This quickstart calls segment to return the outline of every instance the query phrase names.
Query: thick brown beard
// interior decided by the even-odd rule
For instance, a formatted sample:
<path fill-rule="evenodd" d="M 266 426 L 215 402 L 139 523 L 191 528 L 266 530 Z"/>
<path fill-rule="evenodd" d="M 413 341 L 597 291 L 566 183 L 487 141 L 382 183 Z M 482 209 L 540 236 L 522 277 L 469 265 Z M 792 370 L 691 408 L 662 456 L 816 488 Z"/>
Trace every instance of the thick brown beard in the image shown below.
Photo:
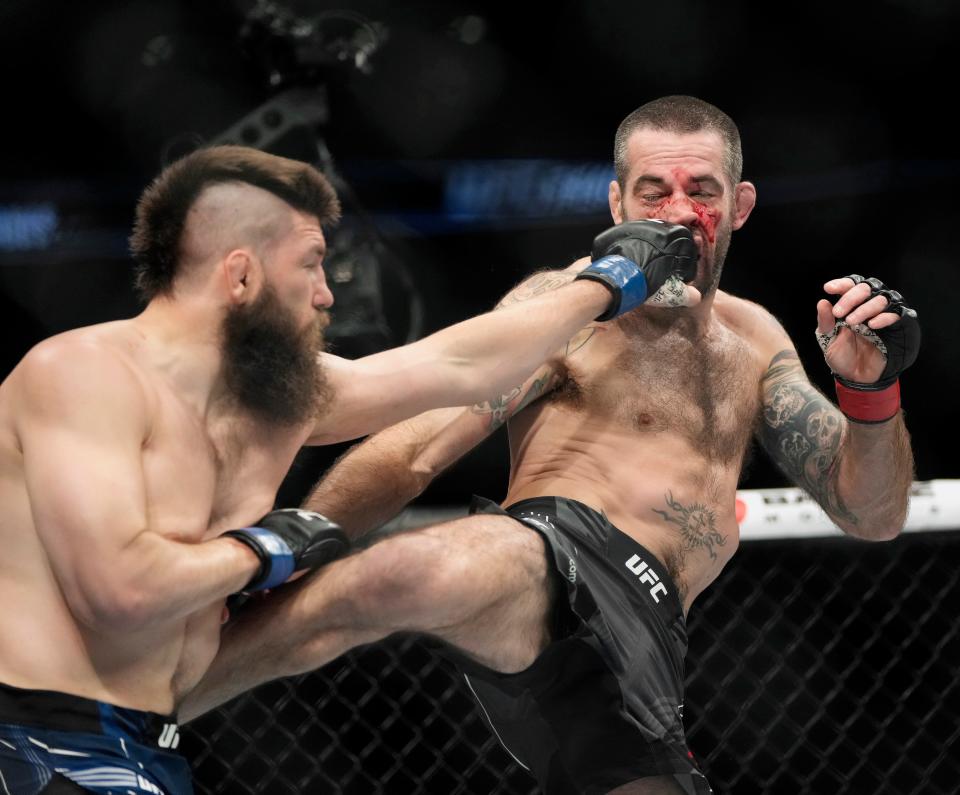
<path fill-rule="evenodd" d="M 322 315 L 306 329 L 299 329 L 271 287 L 265 286 L 260 296 L 252 304 L 230 308 L 223 322 L 222 373 L 228 399 L 257 420 L 272 425 L 296 426 L 314 421 L 327 406 L 331 392 L 327 377 L 318 357 L 324 346 L 322 331 L 326 324 Z"/>

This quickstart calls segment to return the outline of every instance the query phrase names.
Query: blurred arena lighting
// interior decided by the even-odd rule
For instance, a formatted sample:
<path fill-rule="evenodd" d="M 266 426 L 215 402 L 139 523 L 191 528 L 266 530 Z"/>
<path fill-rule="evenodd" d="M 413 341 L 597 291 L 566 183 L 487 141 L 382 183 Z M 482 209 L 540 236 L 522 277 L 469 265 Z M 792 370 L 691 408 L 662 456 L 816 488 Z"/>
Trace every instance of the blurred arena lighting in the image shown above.
<path fill-rule="evenodd" d="M 188 132 L 202 138 L 223 127 L 225 121 L 237 117 L 249 103 L 250 87 L 238 78 L 236 43 L 213 35 L 192 17 L 183 4 L 135 0 L 122 4 L 95 4 L 83 19 L 66 54 L 73 59 L 69 72 L 74 95 L 98 124 L 116 134 L 118 162 L 130 155 L 148 171 L 153 172 L 165 141 Z"/>
<path fill-rule="evenodd" d="M 507 160 L 465 160 L 437 164 L 435 169 L 443 174 L 443 218 L 449 225 L 491 223 L 499 225 L 527 224 L 530 219 L 606 215 L 608 211 L 608 187 L 615 174 L 607 161 L 567 161 L 548 159 L 511 159 Z M 768 207 L 879 193 L 901 186 L 919 187 L 932 183 L 957 170 L 951 163 L 874 161 L 809 173 L 773 175 L 758 180 L 758 207 Z M 426 164 L 419 163 L 420 171 L 426 170 Z"/>
<path fill-rule="evenodd" d="M 608 187 L 614 176 L 611 164 L 602 162 L 569 162 L 540 159 L 516 159 L 512 160 L 463 161 L 455 164 L 447 171 L 444 194 L 444 211 L 449 219 L 462 221 L 580 215 L 590 215 L 606 212 Z"/>
<path fill-rule="evenodd" d="M 487 32 L 487 23 L 484 18 L 473 14 L 469 14 L 461 17 L 458 17 L 451 21 L 449 28 L 450 33 L 461 42 L 469 45 L 476 44 L 483 40 Z"/>
<path fill-rule="evenodd" d="M 59 215 L 57 209 L 52 203 L 44 202 L 35 204 L 20 204 L 0 205 L 0 251 L 9 252 L 46 249 L 56 240 L 59 224 Z"/>

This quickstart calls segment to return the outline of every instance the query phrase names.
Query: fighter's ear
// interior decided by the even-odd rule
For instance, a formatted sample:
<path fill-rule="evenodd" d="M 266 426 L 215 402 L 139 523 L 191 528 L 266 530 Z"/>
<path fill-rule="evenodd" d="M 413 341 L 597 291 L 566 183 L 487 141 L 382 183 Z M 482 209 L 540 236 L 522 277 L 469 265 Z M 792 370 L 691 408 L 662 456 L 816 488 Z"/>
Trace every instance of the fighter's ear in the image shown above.
<path fill-rule="evenodd" d="M 734 191 L 734 209 L 732 229 L 737 230 L 745 224 L 755 205 L 757 196 L 755 186 L 749 182 L 743 181 L 736 185 Z"/>
<path fill-rule="evenodd" d="M 248 248 L 239 248 L 231 251 L 224 257 L 220 264 L 220 268 L 223 278 L 223 282 L 232 303 L 239 304 L 246 303 L 253 295 L 259 279 L 259 270 L 255 255 Z"/>
<path fill-rule="evenodd" d="M 623 222 L 622 205 L 622 196 L 619 182 L 615 179 L 610 182 L 608 190 L 608 201 L 611 215 L 615 224 L 619 224 Z"/>

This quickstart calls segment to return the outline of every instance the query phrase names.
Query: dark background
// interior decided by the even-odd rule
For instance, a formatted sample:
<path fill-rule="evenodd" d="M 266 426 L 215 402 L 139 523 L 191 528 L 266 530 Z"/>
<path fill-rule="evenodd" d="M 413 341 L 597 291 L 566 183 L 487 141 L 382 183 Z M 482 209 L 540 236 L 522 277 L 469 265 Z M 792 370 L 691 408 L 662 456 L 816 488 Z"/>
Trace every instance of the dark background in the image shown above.
<path fill-rule="evenodd" d="M 877 276 L 901 291 L 919 312 L 925 338 L 920 360 L 903 379 L 904 404 L 914 439 L 918 479 L 960 476 L 952 443 L 960 314 L 953 306 L 960 282 L 954 256 L 959 217 L 955 188 L 960 172 L 955 128 L 957 5 L 939 0 L 890 0 L 848 4 L 819 2 L 766 8 L 747 3 L 554 2 L 548 5 L 445 2 L 292 2 L 272 8 L 243 1 L 81 3 L 11 0 L 0 5 L 0 49 L 4 78 L 0 172 L 0 371 L 5 376 L 31 345 L 54 332 L 136 313 L 125 241 L 137 195 L 164 163 L 203 141 L 215 140 L 245 116 L 294 86 L 323 101 L 323 123 L 292 129 L 272 149 L 309 159 L 321 139 L 337 166 L 347 207 L 340 256 L 359 250 L 355 282 L 346 279 L 335 310 L 334 351 L 352 357 L 486 310 L 523 275 L 538 267 L 563 265 L 588 251 L 593 236 L 611 223 L 601 191 L 617 123 L 636 106 L 667 93 L 690 93 L 717 104 L 739 122 L 745 156 L 744 176 L 758 185 L 759 203 L 747 226 L 735 235 L 721 287 L 766 305 L 792 334 L 814 382 L 828 390 L 828 374 L 813 340 L 815 306 L 824 280 L 851 272 Z M 460 503 L 472 492 L 502 497 L 506 475 L 505 440 L 501 434 L 433 485 L 424 502 Z M 303 454 L 281 493 L 281 502 L 294 502 L 343 445 Z M 760 458 L 742 480 L 745 487 L 782 485 L 782 477 Z M 378 312 L 350 311 L 365 300 L 383 305 Z"/>

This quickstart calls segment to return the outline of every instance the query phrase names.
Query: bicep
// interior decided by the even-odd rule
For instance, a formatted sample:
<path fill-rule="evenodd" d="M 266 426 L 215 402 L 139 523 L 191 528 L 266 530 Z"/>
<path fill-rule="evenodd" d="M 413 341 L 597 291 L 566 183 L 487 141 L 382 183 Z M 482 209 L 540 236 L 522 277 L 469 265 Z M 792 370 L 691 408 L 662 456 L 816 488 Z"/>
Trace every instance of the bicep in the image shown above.
<path fill-rule="evenodd" d="M 508 393 L 494 396 L 471 407 L 472 413 L 487 418 L 488 433 L 494 431 L 526 407 L 554 389 L 560 381 L 562 364 L 567 357 L 585 346 L 601 326 L 596 323 L 590 323 L 578 332 L 559 350 L 527 379 Z M 558 288 L 573 281 L 578 273 L 589 264 L 589 258 L 581 258 L 565 269 L 541 271 L 533 274 L 505 295 L 498 304 L 498 308 L 518 303 Z"/>

